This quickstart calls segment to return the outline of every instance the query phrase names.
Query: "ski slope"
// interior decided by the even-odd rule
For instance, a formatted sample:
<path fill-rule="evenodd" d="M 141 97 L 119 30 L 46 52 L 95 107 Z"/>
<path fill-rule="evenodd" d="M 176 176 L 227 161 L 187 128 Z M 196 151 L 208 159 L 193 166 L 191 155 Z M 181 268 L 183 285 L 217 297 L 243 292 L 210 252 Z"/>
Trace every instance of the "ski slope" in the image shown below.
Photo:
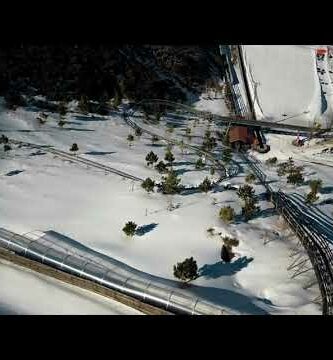
<path fill-rule="evenodd" d="M 282 122 L 289 124 L 308 126 L 318 123 L 323 128 L 330 127 L 332 118 L 332 99 L 331 90 L 327 91 L 326 87 L 332 88 L 328 79 L 328 70 L 323 77 L 317 70 L 318 64 L 320 70 L 328 67 L 328 58 L 318 62 L 315 49 L 323 46 L 291 45 L 243 45 L 242 47 L 251 91 L 256 113 L 258 119 L 264 118 L 273 122 Z M 322 85 L 321 81 L 329 83 L 328 85 Z"/>

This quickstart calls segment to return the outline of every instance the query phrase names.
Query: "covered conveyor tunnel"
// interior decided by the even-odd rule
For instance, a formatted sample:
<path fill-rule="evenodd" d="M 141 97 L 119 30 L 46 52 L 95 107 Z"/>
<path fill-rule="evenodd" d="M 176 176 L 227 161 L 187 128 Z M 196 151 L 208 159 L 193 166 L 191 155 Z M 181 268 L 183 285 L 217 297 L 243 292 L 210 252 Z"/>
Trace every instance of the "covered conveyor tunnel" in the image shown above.
<path fill-rule="evenodd" d="M 167 310 L 176 314 L 213 315 L 231 314 L 216 304 L 195 296 L 186 289 L 179 288 L 177 282 L 157 277 L 135 269 L 113 258 L 97 252 L 81 244 L 76 241 L 54 231 L 38 232 L 22 235 L 0 228 L 0 247 L 35 261 L 42 263 L 70 274 L 90 280 L 109 288 L 133 297 L 147 303 Z"/>

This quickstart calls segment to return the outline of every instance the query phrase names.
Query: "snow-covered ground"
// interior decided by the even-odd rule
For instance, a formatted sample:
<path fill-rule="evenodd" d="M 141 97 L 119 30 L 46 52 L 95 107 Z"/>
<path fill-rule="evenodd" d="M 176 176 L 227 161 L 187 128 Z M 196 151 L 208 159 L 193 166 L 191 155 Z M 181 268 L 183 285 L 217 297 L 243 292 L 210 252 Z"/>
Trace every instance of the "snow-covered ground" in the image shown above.
<path fill-rule="evenodd" d="M 271 152 L 264 154 L 260 154 L 256 152 L 252 152 L 253 156 L 261 161 L 265 172 L 268 176 L 269 180 L 272 181 L 271 186 L 277 190 L 280 188 L 287 193 L 296 193 L 305 196 L 310 190 L 308 183 L 309 180 L 320 179 L 323 181 L 322 189 L 319 194 L 319 198 L 315 204 L 327 217 L 332 218 L 333 212 L 333 161 L 331 152 L 321 153 L 325 149 L 333 147 L 333 139 L 325 141 L 321 139 L 314 139 L 305 142 L 305 146 L 299 147 L 292 145 L 292 141 L 297 138 L 291 135 L 273 134 L 265 134 L 266 139 L 271 148 Z M 276 171 L 276 167 L 265 166 L 265 160 L 272 157 L 277 157 L 279 162 L 287 161 L 289 157 L 293 158 L 296 164 L 304 166 L 305 181 L 304 185 L 295 187 L 294 185 L 286 184 L 286 177 L 278 178 Z M 333 235 L 332 237 L 332 246 L 333 244 Z"/>
<path fill-rule="evenodd" d="M 12 264 L 1 259 L 0 264 L 0 315 L 7 314 L 12 314 L 49 315 L 56 314 L 63 315 L 67 314 L 88 315 L 100 314 L 109 315 L 142 315 L 142 313 L 115 301 L 82 289 L 64 283 L 59 281 Z"/>
<path fill-rule="evenodd" d="M 243 45 L 243 50 L 252 96 L 255 100 L 255 109 L 257 117 L 276 122 L 277 121 L 296 125 L 311 126 L 315 123 L 319 123 L 324 129 L 332 124 L 332 88 L 328 70 L 330 58 L 326 55 L 323 61 L 316 59 L 316 49 L 324 46 L 288 45 Z M 323 68 L 325 73 L 321 74 Z"/>
<path fill-rule="evenodd" d="M 194 256 L 202 275 L 191 284 L 192 291 L 235 312 L 254 314 L 320 314 L 320 307 L 312 302 L 320 293 L 316 285 L 306 290 L 302 288 L 315 276 L 312 272 L 292 279 L 292 273 L 286 269 L 291 262 L 289 254 L 296 242 L 295 238 L 290 236 L 269 203 L 262 198 L 264 187 L 255 184 L 256 192 L 260 195 L 262 212 L 254 219 L 246 223 L 238 219 L 234 224 L 226 225 L 217 217 L 221 206 L 231 205 L 240 214 L 241 205 L 234 191 L 218 188 L 208 194 L 196 193 L 185 195 L 166 196 L 158 193 L 148 194 L 136 183 L 96 169 L 70 163 L 52 155 L 27 148 L 14 146 L 13 150 L 6 153 L 1 149 L 0 160 L 1 167 L 0 182 L 0 215 L 2 227 L 20 233 L 36 230 L 56 230 L 96 250 L 126 263 L 140 270 L 168 279 L 173 279 L 173 265 L 187 257 Z M 126 139 L 132 131 L 117 112 L 105 117 L 97 116 L 93 118 L 71 113 L 67 117 L 68 124 L 61 130 L 57 125 L 55 115 L 43 126 L 36 123 L 36 112 L 19 109 L 15 112 L 2 110 L 0 114 L 0 132 L 13 139 L 48 145 L 67 151 L 72 143 L 77 142 L 80 156 L 92 159 L 143 178 L 150 176 L 155 179 L 162 177 L 155 170 L 146 166 L 145 155 L 152 150 L 163 160 L 166 144 L 161 141 L 153 145 L 149 136 L 143 135 L 130 146 Z M 174 148 L 175 162 L 174 168 L 185 185 L 196 185 L 209 175 L 209 167 L 201 171 L 195 170 L 194 166 L 198 156 L 190 152 Z M 218 236 L 208 236 L 207 229 L 211 227 L 223 234 L 236 236 L 240 241 L 236 257 L 231 264 L 220 263 L 221 243 Z M 129 239 L 120 230 L 129 219 L 140 225 L 148 225 L 146 234 Z M 201 143 L 207 125 L 203 120 L 198 123 L 193 120 L 190 124 L 193 143 Z M 240 159 L 235 158 L 241 172 L 227 181 L 238 186 L 243 184 L 247 169 Z M 21 286 L 24 278 L 17 276 L 15 281 L 10 281 L 11 276 L 2 277 L 3 288 L 12 287 L 12 291 Z M 167 125 L 173 119 L 162 119 L 160 124 L 155 127 L 157 132 L 166 134 Z M 178 124 L 171 136 L 179 138 L 188 124 Z M 212 100 L 205 100 L 212 103 L 203 105 L 207 109 L 217 109 L 219 105 Z M 166 210 L 170 201 L 179 206 L 173 211 Z M 27 307 L 21 312 L 34 312 L 34 308 Z M 14 309 L 16 303 L 14 294 L 11 301 Z"/>

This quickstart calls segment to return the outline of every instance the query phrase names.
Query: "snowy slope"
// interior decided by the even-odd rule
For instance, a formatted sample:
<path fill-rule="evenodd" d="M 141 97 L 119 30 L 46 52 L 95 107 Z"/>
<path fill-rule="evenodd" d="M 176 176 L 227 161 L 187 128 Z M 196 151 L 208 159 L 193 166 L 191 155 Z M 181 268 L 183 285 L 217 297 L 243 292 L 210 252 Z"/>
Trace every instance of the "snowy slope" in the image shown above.
<path fill-rule="evenodd" d="M 252 96 L 255 100 L 255 110 L 258 118 L 264 118 L 275 122 L 282 121 L 288 124 L 296 124 L 308 126 L 312 126 L 314 122 L 320 123 L 322 127 L 327 127 L 332 114 L 331 102 L 333 97 L 323 94 L 317 69 L 317 60 L 315 50 L 318 46 L 294 45 L 243 45 L 243 50 Z M 327 62 L 327 55 L 324 62 L 324 68 Z"/>
<path fill-rule="evenodd" d="M 217 303 L 237 313 L 262 314 L 320 314 L 320 307 L 311 301 L 320 293 L 316 286 L 304 291 L 303 286 L 314 277 L 313 272 L 293 279 L 287 268 L 290 263 L 289 253 L 297 241 L 288 235 L 276 215 L 272 212 L 271 205 L 261 198 L 262 214 L 247 223 L 240 221 L 227 226 L 219 220 L 218 213 L 221 206 L 230 205 L 240 214 L 241 205 L 234 191 L 225 191 L 221 188 L 207 194 L 195 193 L 188 195 L 163 196 L 157 193 L 147 194 L 140 188 L 140 184 L 112 175 L 105 175 L 103 171 L 70 163 L 46 153 L 36 153 L 34 149 L 16 147 L 11 152 L 3 153 L 1 149 L 0 202 L 1 226 L 20 233 L 35 230 L 56 230 L 96 250 L 120 260 L 140 270 L 165 278 L 174 280 L 172 270 L 174 264 L 191 255 L 196 259 L 202 275 L 192 283 L 191 291 L 209 300 Z M 78 142 L 80 155 L 144 178 L 148 176 L 160 180 L 160 174 L 145 165 L 145 155 L 152 150 L 163 160 L 166 144 L 160 141 L 154 147 L 149 136 L 144 135 L 129 147 L 126 137 L 131 131 L 117 112 L 105 117 L 84 117 L 78 114 L 68 114 L 68 125 L 61 129 L 56 125 L 56 115 L 43 126 L 37 125 L 35 112 L 19 109 L 15 112 L 0 112 L 0 132 L 18 140 L 51 145 L 66 151 L 73 142 Z M 174 167 L 185 185 L 196 185 L 209 175 L 209 166 L 202 171 L 194 170 L 197 155 L 173 148 L 176 159 Z M 235 260 L 230 264 L 221 264 L 220 259 L 221 240 L 206 233 L 210 226 L 223 234 L 237 236 L 240 241 Z M 133 220 L 139 225 L 153 225 L 150 231 L 130 239 L 124 236 L 121 230 L 127 220 Z M 193 143 L 201 143 L 207 124 L 202 120 L 197 124 L 191 122 Z M 234 158 L 241 172 L 229 181 L 238 186 L 243 184 L 247 170 L 239 159 Z M 163 119 L 155 131 L 166 134 L 167 125 L 173 119 Z M 180 124 L 170 136 L 181 137 L 187 124 Z M 171 212 L 166 209 L 170 201 L 179 207 Z M 261 185 L 254 185 L 258 195 L 265 191 Z M 15 170 L 23 171 L 11 176 Z M 17 279 L 17 287 L 23 280 Z M 212 109 L 217 104 L 209 104 Z"/>
<path fill-rule="evenodd" d="M 122 304 L 90 292 L 59 281 L 20 267 L 1 259 L 0 264 L 0 314 L 30 314 L 51 315 L 56 314 L 63 315 L 67 314 L 86 315 L 141 315 L 141 313 L 133 309 Z"/>

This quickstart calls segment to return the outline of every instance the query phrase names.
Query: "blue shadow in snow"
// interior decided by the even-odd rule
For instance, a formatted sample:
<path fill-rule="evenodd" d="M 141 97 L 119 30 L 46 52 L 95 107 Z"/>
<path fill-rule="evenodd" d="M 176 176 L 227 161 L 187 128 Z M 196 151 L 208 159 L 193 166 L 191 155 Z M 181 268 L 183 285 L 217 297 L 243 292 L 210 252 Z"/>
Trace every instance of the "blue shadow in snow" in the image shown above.
<path fill-rule="evenodd" d="M 84 153 L 87 155 L 107 155 L 116 153 L 117 152 L 112 152 L 111 150 L 111 152 L 95 151 L 91 151 Z"/>
<path fill-rule="evenodd" d="M 13 176 L 21 173 L 25 171 L 23 170 L 15 170 L 11 171 L 4 175 L 9 176 Z"/>
<path fill-rule="evenodd" d="M 150 223 L 152 224 L 145 225 L 138 227 L 138 229 L 136 231 L 136 235 L 141 236 L 142 236 L 156 228 L 158 224 L 156 223 Z"/>
<path fill-rule="evenodd" d="M 249 263 L 253 261 L 253 258 L 249 258 L 245 256 L 240 258 L 233 262 L 229 263 L 225 263 L 221 261 L 214 264 L 207 265 L 207 264 L 200 268 L 199 271 L 199 275 L 208 278 L 216 279 L 222 276 L 230 276 L 235 274 L 244 268 L 248 266 Z"/>

